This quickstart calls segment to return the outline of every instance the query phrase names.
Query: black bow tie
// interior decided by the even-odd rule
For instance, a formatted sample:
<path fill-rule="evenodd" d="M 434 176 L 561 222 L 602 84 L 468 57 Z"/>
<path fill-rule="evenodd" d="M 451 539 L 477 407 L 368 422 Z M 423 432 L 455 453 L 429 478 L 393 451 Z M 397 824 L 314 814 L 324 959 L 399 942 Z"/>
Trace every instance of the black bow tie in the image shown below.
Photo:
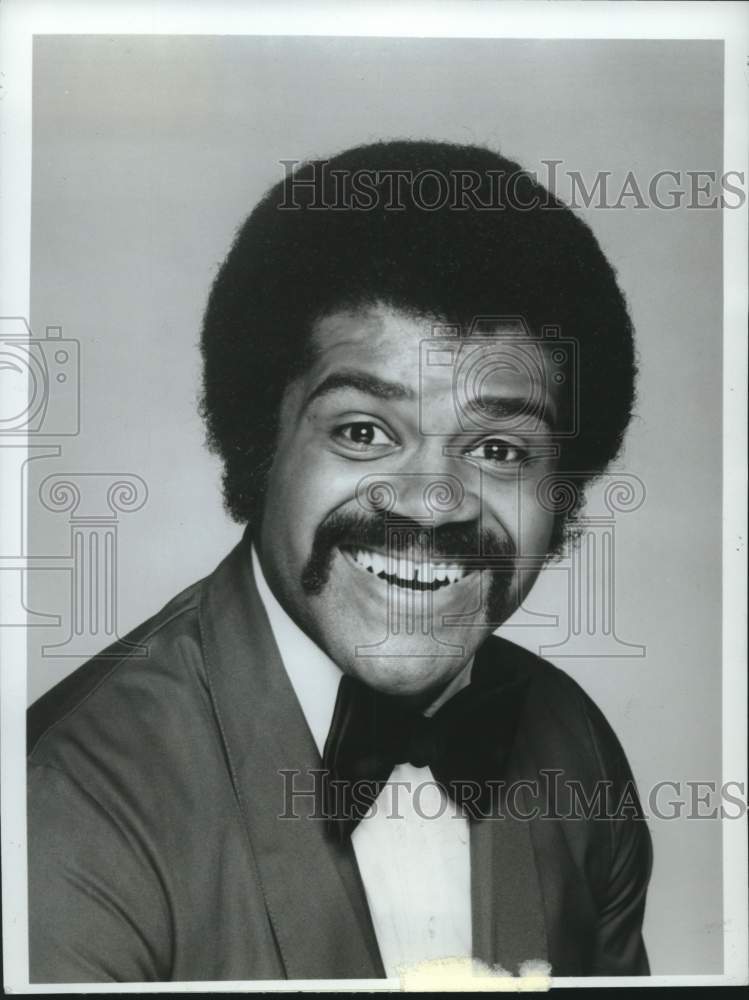
<path fill-rule="evenodd" d="M 436 782 L 473 819 L 488 813 L 491 801 L 491 784 L 502 780 L 529 681 L 526 675 L 508 675 L 500 668 L 475 660 L 470 684 L 447 701 L 432 717 L 426 717 L 394 696 L 384 695 L 346 674 L 341 678 L 331 726 L 323 754 L 323 807 L 329 833 L 340 842 L 345 842 L 376 799 L 397 764 L 407 762 L 417 767 L 429 766 Z"/>

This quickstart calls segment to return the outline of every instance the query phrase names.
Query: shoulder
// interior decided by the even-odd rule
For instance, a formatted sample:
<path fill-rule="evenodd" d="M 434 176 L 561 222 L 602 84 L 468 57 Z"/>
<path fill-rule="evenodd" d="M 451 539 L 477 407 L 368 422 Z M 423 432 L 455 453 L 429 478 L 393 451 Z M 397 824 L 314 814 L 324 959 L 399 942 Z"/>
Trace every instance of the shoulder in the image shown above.
<path fill-rule="evenodd" d="M 181 826 L 178 819 L 188 813 L 195 787 L 187 787 L 190 773 L 185 733 L 195 733 L 205 713 L 197 611 L 202 583 L 193 584 L 147 621 L 80 667 L 31 706 L 28 713 L 27 810 L 31 965 L 37 980 L 168 979 L 173 947 L 173 891 L 169 882 L 171 859 L 182 857 L 169 840 L 178 829 L 185 853 L 197 838 L 210 839 L 204 824 L 190 840 L 195 823 Z M 204 793 L 205 778 L 198 776 L 198 793 Z"/>
<path fill-rule="evenodd" d="M 585 712 L 591 700 L 579 683 L 564 671 L 526 648 L 495 634 L 489 637 L 479 653 L 482 668 L 502 671 L 506 677 L 523 683 L 526 689 L 529 706 L 538 709 L 545 705 L 558 706 L 565 711 Z"/>
<path fill-rule="evenodd" d="M 130 734 L 132 741 L 142 737 L 144 728 L 164 725 L 171 705 L 184 701 L 186 695 L 193 697 L 205 687 L 199 633 L 198 608 L 203 581 L 198 581 L 169 601 L 159 612 L 85 663 L 42 696 L 29 709 L 27 715 L 27 748 L 31 764 L 56 763 L 66 744 L 70 750 L 92 741 L 96 743 Z"/>
<path fill-rule="evenodd" d="M 526 692 L 520 725 L 524 743 L 532 753 L 541 768 L 558 766 L 593 777 L 614 777 L 627 766 L 625 754 L 619 739 L 600 708 L 577 681 L 564 671 L 532 652 L 497 635 L 490 637 L 480 653 L 524 683 Z"/>

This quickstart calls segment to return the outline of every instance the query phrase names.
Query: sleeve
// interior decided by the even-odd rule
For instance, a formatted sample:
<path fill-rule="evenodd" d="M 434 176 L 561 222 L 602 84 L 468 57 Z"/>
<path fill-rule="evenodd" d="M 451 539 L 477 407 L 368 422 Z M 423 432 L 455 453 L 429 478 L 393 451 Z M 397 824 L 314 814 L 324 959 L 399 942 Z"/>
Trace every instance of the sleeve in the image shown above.
<path fill-rule="evenodd" d="M 589 712 L 600 762 L 605 779 L 611 782 L 610 815 L 608 819 L 610 853 L 607 886 L 598 917 L 593 975 L 615 975 L 646 976 L 650 974 L 649 961 L 642 933 L 642 927 L 653 858 L 651 837 L 642 810 L 634 779 L 623 749 L 612 729 L 598 708 L 590 701 Z"/>
<path fill-rule="evenodd" d="M 100 803 L 63 771 L 49 765 L 29 763 L 28 810 L 29 915 L 30 983 L 159 981 L 169 978 L 171 947 L 171 924 L 166 900 L 158 875 L 141 844 L 115 820 Z"/>

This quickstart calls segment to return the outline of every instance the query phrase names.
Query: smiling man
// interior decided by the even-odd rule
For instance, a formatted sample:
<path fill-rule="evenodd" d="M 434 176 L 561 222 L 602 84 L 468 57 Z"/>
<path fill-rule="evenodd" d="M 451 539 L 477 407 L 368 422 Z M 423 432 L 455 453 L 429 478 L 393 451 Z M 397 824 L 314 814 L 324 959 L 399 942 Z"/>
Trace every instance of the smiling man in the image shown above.
<path fill-rule="evenodd" d="M 617 455 L 635 394 L 632 328 L 613 273 L 590 230 L 519 167 L 486 149 L 428 142 L 390 142 L 350 149 L 329 161 L 304 164 L 269 191 L 242 227 L 212 289 L 203 327 L 204 409 L 211 444 L 223 458 L 226 509 L 246 528 L 242 541 L 211 576 L 189 588 L 127 639 L 149 650 L 144 660 L 123 644 L 90 661 L 30 709 L 30 973 L 34 982 L 378 978 L 429 959 L 473 957 L 517 975 L 524 961 L 545 961 L 555 976 L 648 974 L 641 928 L 651 863 L 650 841 L 624 752 L 600 711 L 569 676 L 494 633 L 519 605 L 545 563 L 565 543 L 565 516 L 548 500 L 560 475 L 585 483 Z"/>

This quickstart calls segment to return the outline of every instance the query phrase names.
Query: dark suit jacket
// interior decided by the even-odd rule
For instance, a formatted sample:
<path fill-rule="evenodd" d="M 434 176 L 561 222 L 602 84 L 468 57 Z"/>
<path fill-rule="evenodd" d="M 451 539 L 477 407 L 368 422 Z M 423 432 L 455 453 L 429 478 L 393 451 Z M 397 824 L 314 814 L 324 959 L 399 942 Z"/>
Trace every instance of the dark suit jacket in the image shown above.
<path fill-rule="evenodd" d="M 353 849 L 329 843 L 319 819 L 284 820 L 280 767 L 306 772 L 322 763 L 281 661 L 253 577 L 245 540 L 204 580 L 187 589 L 127 639 L 148 648 L 148 657 L 132 657 L 125 642 L 87 663 L 38 701 L 29 711 L 29 813 L 30 971 L 33 982 L 356 978 L 383 977 L 384 973 Z M 513 972 L 526 959 L 548 959 L 554 975 L 649 974 L 641 927 L 651 863 L 651 841 L 643 819 L 524 819 L 470 821 L 474 955 Z M 601 779 L 622 790 L 631 777 L 622 748 L 599 710 L 568 675 L 509 642 L 493 637 L 480 653 L 494 657 L 498 671 L 527 673 L 531 686 L 512 751 L 510 775 L 552 788 L 542 769 L 562 771 L 563 788 L 553 793 L 557 818 L 568 812 L 567 779 L 577 779 L 588 792 Z"/>

